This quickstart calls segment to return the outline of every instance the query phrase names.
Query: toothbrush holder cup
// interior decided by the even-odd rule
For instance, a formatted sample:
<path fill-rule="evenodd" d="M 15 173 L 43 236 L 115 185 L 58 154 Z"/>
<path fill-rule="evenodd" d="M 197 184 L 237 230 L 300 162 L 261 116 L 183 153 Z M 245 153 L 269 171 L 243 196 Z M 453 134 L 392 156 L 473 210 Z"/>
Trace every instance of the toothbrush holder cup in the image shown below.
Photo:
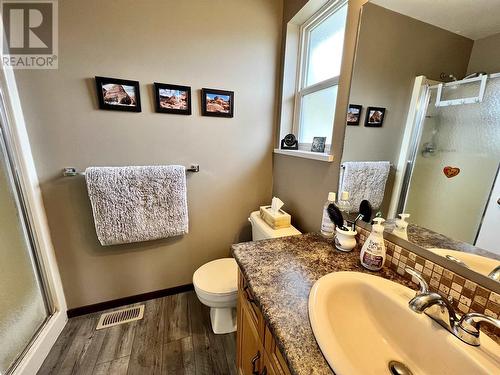
<path fill-rule="evenodd" d="M 356 245 L 356 240 L 355 236 L 357 235 L 357 231 L 351 229 L 345 230 L 341 229 L 338 227 L 336 228 L 335 243 L 335 247 L 339 250 L 343 252 L 349 252 L 353 250 Z"/>

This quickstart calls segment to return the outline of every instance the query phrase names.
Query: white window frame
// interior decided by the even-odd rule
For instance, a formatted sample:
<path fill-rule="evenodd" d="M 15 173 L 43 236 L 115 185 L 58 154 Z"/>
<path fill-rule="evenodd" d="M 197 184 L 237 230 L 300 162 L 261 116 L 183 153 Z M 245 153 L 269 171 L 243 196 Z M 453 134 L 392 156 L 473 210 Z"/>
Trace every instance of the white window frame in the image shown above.
<path fill-rule="evenodd" d="M 348 0 L 333 0 L 326 4 L 305 22 L 299 27 L 299 46 L 298 65 L 296 83 L 294 109 L 292 131 L 297 137 L 300 133 L 302 110 L 302 104 L 304 96 L 331 87 L 338 86 L 340 75 L 321 81 L 309 86 L 305 86 L 308 67 L 308 60 L 310 44 L 310 34 L 312 30 L 345 5 L 347 4 Z M 304 150 L 310 150 L 311 143 L 299 143 L 299 149 Z M 331 148 L 331 144 L 327 144 L 325 148 L 325 153 L 329 153 Z"/>

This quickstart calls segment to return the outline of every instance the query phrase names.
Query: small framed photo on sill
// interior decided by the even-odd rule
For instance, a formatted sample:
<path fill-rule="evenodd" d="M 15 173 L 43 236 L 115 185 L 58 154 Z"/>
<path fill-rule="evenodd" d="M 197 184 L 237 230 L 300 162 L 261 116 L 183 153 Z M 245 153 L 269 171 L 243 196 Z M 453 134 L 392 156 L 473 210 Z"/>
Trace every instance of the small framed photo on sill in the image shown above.
<path fill-rule="evenodd" d="M 155 106 L 156 112 L 161 113 L 187 115 L 191 115 L 191 88 L 192 87 L 160 83 L 154 83 L 155 99 Z"/>
<path fill-rule="evenodd" d="M 347 125 L 354 126 L 358 126 L 360 122 L 360 119 L 362 110 L 362 106 L 360 105 L 350 104 L 348 108 L 347 115 Z"/>
<path fill-rule="evenodd" d="M 324 153 L 325 149 L 326 141 L 326 137 L 313 137 L 313 143 L 312 141 L 311 151 L 313 152 Z"/>
<path fill-rule="evenodd" d="M 384 119 L 386 109 L 381 107 L 368 107 L 367 109 L 365 121 L 365 127 L 382 127 Z"/>
<path fill-rule="evenodd" d="M 203 88 L 201 91 L 202 112 L 202 116 L 224 117 L 232 118 L 234 114 L 234 92 L 230 91 L 214 89 Z"/>
<path fill-rule="evenodd" d="M 113 110 L 135 112 L 141 112 L 141 104 L 140 97 L 139 82 L 137 81 L 128 80 L 97 76 L 95 77 L 98 100 L 100 109 L 109 110 Z"/>

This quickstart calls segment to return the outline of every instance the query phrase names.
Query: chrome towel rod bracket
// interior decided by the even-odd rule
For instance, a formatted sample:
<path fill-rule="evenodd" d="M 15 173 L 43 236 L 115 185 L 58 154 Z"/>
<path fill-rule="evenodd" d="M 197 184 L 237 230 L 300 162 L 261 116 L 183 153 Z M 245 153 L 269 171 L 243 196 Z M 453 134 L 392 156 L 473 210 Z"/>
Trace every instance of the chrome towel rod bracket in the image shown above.
<path fill-rule="evenodd" d="M 84 176 L 85 176 L 85 172 L 78 172 L 76 168 L 72 167 L 65 167 L 63 170 L 62 175 L 65 177 Z M 196 173 L 200 171 L 200 166 L 197 164 L 193 164 L 188 168 L 186 168 L 186 172 L 191 172 Z"/>
<path fill-rule="evenodd" d="M 191 172 L 196 173 L 200 171 L 200 166 L 197 164 L 193 164 L 188 168 L 186 168 L 187 173 L 188 172 Z"/>

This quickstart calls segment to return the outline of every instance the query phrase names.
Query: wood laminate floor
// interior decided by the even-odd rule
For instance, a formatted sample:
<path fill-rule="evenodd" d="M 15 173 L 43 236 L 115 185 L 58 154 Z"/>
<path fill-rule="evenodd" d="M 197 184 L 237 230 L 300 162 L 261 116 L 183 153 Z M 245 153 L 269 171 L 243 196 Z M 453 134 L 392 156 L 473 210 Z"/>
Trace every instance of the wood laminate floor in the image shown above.
<path fill-rule="evenodd" d="M 142 320 L 124 324 L 97 331 L 95 329 L 101 313 L 91 314 L 70 319 L 49 354 L 38 373 L 40 375 L 59 375 L 74 374 L 105 375 L 194 374 L 199 375 L 236 374 L 236 334 L 216 335 L 211 330 L 209 308 L 200 303 L 194 292 L 186 292 L 162 298 L 146 301 L 144 316 Z"/>

